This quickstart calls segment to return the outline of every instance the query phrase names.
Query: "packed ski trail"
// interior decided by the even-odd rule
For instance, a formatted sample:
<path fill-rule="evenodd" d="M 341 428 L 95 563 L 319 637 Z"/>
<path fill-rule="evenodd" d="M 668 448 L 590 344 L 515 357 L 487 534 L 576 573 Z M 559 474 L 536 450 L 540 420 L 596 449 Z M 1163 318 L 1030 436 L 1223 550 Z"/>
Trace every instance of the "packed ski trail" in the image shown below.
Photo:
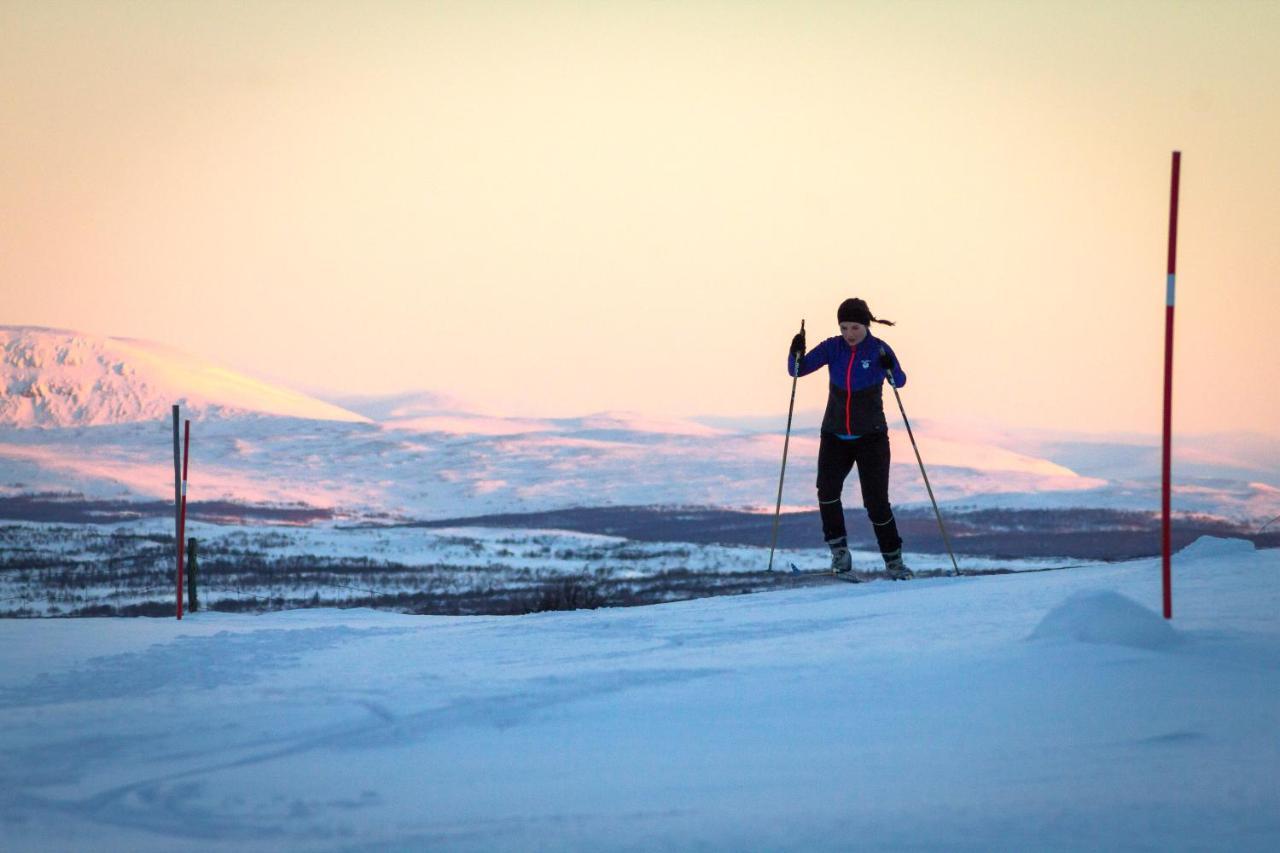
<path fill-rule="evenodd" d="M 419 617 L 363 610 L 296 611 L 255 616 L 197 613 L 182 621 L 151 619 L 10 620 L 0 624 L 0 814 L 7 850 L 673 850 L 1275 849 L 1280 839 L 1280 625 L 1280 550 L 1254 552 L 1248 543 L 1204 539 L 1175 560 L 1175 621 L 1159 619 L 1159 564 L 1153 560 L 1042 573 L 815 586 L 650 607 L 508 617 Z"/>

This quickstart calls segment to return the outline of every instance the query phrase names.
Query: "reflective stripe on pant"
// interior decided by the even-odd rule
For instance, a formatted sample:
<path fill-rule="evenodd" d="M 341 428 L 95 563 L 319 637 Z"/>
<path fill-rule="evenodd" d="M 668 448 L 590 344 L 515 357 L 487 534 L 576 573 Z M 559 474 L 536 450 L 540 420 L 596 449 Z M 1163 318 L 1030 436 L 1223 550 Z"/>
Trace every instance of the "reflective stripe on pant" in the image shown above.
<path fill-rule="evenodd" d="M 890 464 L 890 446 L 887 433 L 878 433 L 847 441 L 824 432 L 821 436 L 818 460 L 817 490 L 824 537 L 827 542 L 847 537 L 841 497 L 845 480 L 856 464 L 863 503 L 873 527 L 879 549 L 882 554 L 900 550 L 902 543 L 888 497 L 888 487 Z"/>

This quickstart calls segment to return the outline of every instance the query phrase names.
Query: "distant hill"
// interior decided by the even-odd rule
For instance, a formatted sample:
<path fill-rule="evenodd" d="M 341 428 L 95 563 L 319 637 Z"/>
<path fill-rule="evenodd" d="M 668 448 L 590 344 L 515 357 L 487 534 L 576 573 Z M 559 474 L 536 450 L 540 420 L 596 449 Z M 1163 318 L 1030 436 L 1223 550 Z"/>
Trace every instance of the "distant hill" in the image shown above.
<path fill-rule="evenodd" d="M 165 417 L 175 403 L 182 405 L 189 417 L 269 415 L 331 421 L 362 422 L 367 418 L 327 402 L 246 376 L 158 343 L 131 339 L 88 335 L 73 331 L 26 326 L 0 326 L 0 390 L 0 425 L 32 428 L 108 425 L 153 420 Z"/>
<path fill-rule="evenodd" d="M 612 412 L 555 418 L 478 412 L 452 396 L 454 389 L 324 400 L 246 376 L 157 343 L 33 327 L 0 326 L 0 497 L 75 496 L 87 502 L 168 500 L 174 492 L 169 409 L 177 402 L 199 426 L 192 430 L 191 500 L 302 509 L 306 518 L 357 518 L 402 521 L 452 519 L 507 513 L 536 513 L 586 507 L 691 506 L 773 513 L 783 444 L 782 428 Z M 1147 512 L 1159 506 L 1159 444 L 1154 439 L 969 429 L 925 420 L 915 426 L 936 498 L 952 511 L 1100 509 Z M 1175 448 L 1175 511 L 1262 523 L 1280 513 L 1277 443 L 1267 436 L 1182 436 Z M 783 509 L 812 511 L 818 441 L 816 424 L 792 430 Z M 901 510 L 928 506 L 928 497 L 909 440 L 890 413 L 894 457 L 891 496 Z M 862 518 L 855 473 L 845 488 L 851 518 Z"/>

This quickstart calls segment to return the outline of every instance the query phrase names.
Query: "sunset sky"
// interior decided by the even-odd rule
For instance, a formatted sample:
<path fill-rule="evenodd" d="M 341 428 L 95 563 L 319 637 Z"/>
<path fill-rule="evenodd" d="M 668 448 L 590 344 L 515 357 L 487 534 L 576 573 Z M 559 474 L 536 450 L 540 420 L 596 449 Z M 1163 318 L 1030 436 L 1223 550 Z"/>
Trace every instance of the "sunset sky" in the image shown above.
<path fill-rule="evenodd" d="M 911 376 L 903 397 L 912 416 L 1106 432 L 1159 430 L 1170 151 L 1183 151 L 1175 418 L 1180 430 L 1280 430 L 1280 2 L 318 2 L 0 2 L 0 321 L 156 340 L 316 394 L 442 391 L 489 413 L 566 416 L 619 408 L 660 415 L 785 415 L 790 383 L 782 366 L 790 337 L 805 317 L 811 346 L 835 331 L 835 305 L 854 295 L 900 325 L 883 331 Z M 802 380 L 798 406 L 813 409 L 825 399 L 824 379 Z"/>

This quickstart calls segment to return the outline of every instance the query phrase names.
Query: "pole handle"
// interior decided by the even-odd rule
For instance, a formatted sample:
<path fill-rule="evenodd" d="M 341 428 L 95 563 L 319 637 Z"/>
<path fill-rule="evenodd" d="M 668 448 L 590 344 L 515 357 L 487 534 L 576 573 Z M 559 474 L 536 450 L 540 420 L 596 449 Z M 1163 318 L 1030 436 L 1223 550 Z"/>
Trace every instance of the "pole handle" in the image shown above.
<path fill-rule="evenodd" d="M 897 387 L 891 370 L 884 369 L 886 379 L 892 388 L 896 391 Z M 882 345 L 879 350 L 880 356 L 885 356 L 886 353 Z M 904 414 L 904 421 L 905 419 L 905 412 Z"/>

